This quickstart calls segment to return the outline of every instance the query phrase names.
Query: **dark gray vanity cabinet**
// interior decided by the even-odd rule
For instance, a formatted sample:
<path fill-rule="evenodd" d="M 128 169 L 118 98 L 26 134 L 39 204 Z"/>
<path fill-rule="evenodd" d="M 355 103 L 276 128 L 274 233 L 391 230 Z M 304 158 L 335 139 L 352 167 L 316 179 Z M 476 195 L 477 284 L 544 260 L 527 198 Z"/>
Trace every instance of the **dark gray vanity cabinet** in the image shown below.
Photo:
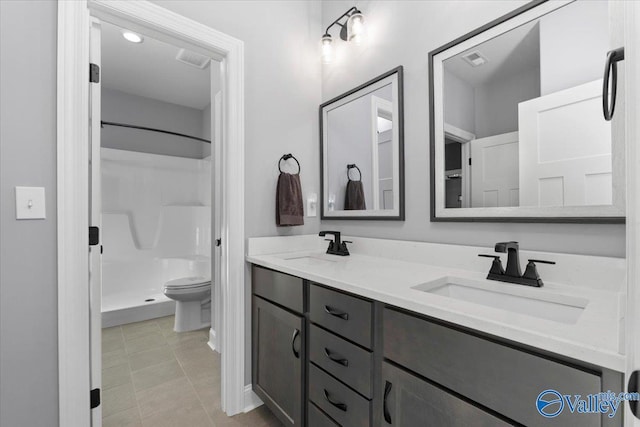
<path fill-rule="evenodd" d="M 309 377 L 308 382 L 309 404 L 309 424 L 330 425 L 334 423 L 341 426 L 358 427 L 368 427 L 374 424 L 372 414 L 374 390 L 374 342 L 373 324 L 374 302 L 312 283 L 309 286 Z"/>
<path fill-rule="evenodd" d="M 252 376 L 253 390 L 285 426 L 304 426 L 304 373 L 306 361 L 305 348 L 305 321 L 303 313 L 303 281 L 297 278 L 254 266 L 252 272 L 253 276 L 252 317 Z"/>
<path fill-rule="evenodd" d="M 383 362 L 382 373 L 383 393 L 382 426 L 412 427 L 424 425 L 456 427 L 465 427 L 469 426 L 486 427 L 509 426 L 510 424 L 445 391 L 438 387 L 387 362 Z"/>
<path fill-rule="evenodd" d="M 387 412 L 400 411 L 399 420 L 405 416 L 405 411 L 419 415 L 421 411 L 439 419 L 426 405 L 444 405 L 454 411 L 456 418 L 464 420 L 468 416 L 493 425 L 508 423 L 527 425 L 539 425 L 547 421 L 536 409 L 536 402 L 540 392 L 552 389 L 564 394 L 594 395 L 609 390 L 622 390 L 622 374 L 593 366 L 586 367 L 508 343 L 446 325 L 403 310 L 387 307 L 383 311 L 383 352 L 385 360 L 402 369 L 400 370 L 386 363 L 383 369 L 383 386 L 387 401 L 383 405 Z M 573 414 L 568 409 L 553 418 L 553 425 L 582 427 L 593 426 L 622 426 L 622 412 L 613 419 L 604 414 Z M 489 414 L 499 414 L 493 423 Z M 467 424 L 445 423 L 441 425 L 471 425 Z M 403 370 L 414 372 L 417 376 L 407 374 Z M 401 399 L 395 396 L 404 389 Z M 431 387 L 428 383 L 437 384 L 438 388 Z M 485 425 L 474 421 L 473 425 Z M 420 405 L 419 399 L 426 399 Z M 423 390 L 416 395 L 416 390 Z"/>

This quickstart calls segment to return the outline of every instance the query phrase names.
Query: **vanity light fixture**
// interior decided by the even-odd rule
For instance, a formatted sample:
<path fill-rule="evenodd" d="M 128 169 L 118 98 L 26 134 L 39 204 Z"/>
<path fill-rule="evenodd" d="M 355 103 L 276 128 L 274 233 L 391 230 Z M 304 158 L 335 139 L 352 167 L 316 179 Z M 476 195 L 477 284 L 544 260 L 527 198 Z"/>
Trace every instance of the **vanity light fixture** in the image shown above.
<path fill-rule="evenodd" d="M 364 18 L 361 11 L 354 6 L 348 10 L 328 26 L 321 40 L 322 56 L 322 62 L 326 64 L 331 62 L 333 58 L 333 51 L 332 38 L 328 31 L 335 25 L 341 26 L 340 34 L 340 38 L 345 41 L 349 41 L 357 44 L 361 43 L 365 33 Z M 340 21 L 346 18 L 346 20 L 340 23 Z"/>
<path fill-rule="evenodd" d="M 125 39 L 130 42 L 135 43 L 142 43 L 145 39 L 140 35 L 131 31 L 126 30 L 122 30 L 122 34 Z"/>

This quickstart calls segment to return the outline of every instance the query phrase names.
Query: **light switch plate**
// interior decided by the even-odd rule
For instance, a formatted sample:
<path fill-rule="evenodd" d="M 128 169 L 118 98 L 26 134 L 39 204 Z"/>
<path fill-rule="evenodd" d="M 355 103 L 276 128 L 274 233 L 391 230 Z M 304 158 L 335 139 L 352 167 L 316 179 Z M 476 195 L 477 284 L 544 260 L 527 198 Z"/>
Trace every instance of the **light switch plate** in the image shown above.
<path fill-rule="evenodd" d="M 307 199 L 307 207 L 306 211 L 307 217 L 316 217 L 317 215 L 317 200 L 318 198 L 316 193 L 309 193 Z"/>
<path fill-rule="evenodd" d="M 45 208 L 45 187 L 15 187 L 16 201 L 16 219 L 46 219 Z"/>

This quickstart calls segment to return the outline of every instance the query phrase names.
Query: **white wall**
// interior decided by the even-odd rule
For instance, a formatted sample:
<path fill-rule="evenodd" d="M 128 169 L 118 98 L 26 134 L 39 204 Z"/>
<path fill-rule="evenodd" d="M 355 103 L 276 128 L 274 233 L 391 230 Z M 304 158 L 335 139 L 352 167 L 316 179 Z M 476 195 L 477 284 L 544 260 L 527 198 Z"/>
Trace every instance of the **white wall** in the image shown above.
<path fill-rule="evenodd" d="M 325 220 L 321 224 L 322 229 L 336 229 L 352 235 L 360 236 L 489 246 L 499 241 L 518 240 L 525 249 L 584 254 L 625 256 L 624 225 L 535 224 L 477 223 L 430 223 L 429 189 L 428 52 L 526 3 L 525 1 L 453 1 L 449 2 L 385 1 L 364 1 L 357 4 L 365 16 L 369 39 L 359 47 L 336 40 L 336 58 L 332 64 L 323 65 L 322 98 L 327 100 L 399 65 L 403 65 L 405 72 L 405 102 L 406 222 Z M 323 2 L 322 21 L 325 26 L 354 4 L 347 1 Z"/>
<path fill-rule="evenodd" d="M 443 95 L 444 103 L 444 115 L 446 123 L 471 133 L 475 133 L 476 120 L 475 103 L 475 91 L 473 87 L 452 73 L 444 71 L 444 82 Z"/>
<path fill-rule="evenodd" d="M 570 4 L 554 12 L 543 17 L 540 22 L 541 82 L 541 91 L 543 95 L 602 78 L 606 54 L 609 49 L 608 2 L 601 0 L 582 0 Z"/>
<path fill-rule="evenodd" d="M 56 33 L 57 4 L 49 1 L 0 1 L 0 427 L 21 426 L 46 427 L 56 425 L 58 418 L 57 288 L 56 183 Z M 15 220 L 15 186 L 43 186 L 46 192 L 46 220 Z"/>
<path fill-rule="evenodd" d="M 493 79 L 475 89 L 475 134 L 477 138 L 482 138 L 512 132 L 518 130 L 518 103 L 540 97 L 540 68 L 533 68 L 504 77 Z"/>
<path fill-rule="evenodd" d="M 114 89 L 102 88 L 102 120 L 148 127 L 204 138 L 204 111 L 196 109 L 127 93 Z M 101 132 L 101 143 L 102 147 L 164 155 L 194 158 L 203 158 L 208 154 L 209 144 L 204 142 L 177 136 L 142 130 L 117 127 L 105 125 Z"/>

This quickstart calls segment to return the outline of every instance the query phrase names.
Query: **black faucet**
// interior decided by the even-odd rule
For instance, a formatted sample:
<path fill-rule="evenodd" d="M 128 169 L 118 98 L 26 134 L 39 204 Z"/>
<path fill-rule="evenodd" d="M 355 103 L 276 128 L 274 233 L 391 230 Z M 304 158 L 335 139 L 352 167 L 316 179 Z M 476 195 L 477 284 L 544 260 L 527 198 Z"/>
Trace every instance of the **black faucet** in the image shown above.
<path fill-rule="evenodd" d="M 508 242 L 495 243 L 495 251 L 508 254 L 506 271 L 503 269 L 499 255 L 493 255 L 481 254 L 478 256 L 494 258 L 494 262 L 486 279 L 537 287 L 542 287 L 544 284 L 537 271 L 535 263 L 555 264 L 555 262 L 535 259 L 529 259 L 524 275 L 522 274 L 519 261 L 519 249 L 518 242 L 512 241 Z"/>
<path fill-rule="evenodd" d="M 341 241 L 341 233 L 336 231 L 322 231 L 318 233 L 320 237 L 324 237 L 328 234 L 334 236 L 334 239 L 324 239 L 330 242 L 326 253 L 329 254 L 341 256 L 350 256 L 346 243 L 353 243 L 349 241 Z"/>

